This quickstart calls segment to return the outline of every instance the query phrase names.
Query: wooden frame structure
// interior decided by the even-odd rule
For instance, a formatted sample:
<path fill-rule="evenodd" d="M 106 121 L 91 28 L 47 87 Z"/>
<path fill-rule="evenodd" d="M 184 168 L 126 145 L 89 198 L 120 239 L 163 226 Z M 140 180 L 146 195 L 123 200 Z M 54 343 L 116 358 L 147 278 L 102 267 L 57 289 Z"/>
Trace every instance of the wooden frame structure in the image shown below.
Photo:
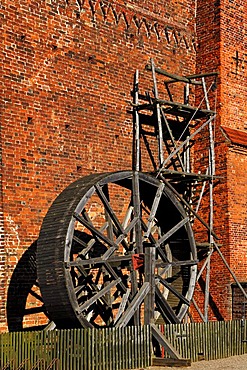
<path fill-rule="evenodd" d="M 200 279 L 203 273 L 205 274 L 204 303 L 203 312 L 193 296 L 192 302 L 203 322 L 208 322 L 208 315 L 210 291 L 210 264 L 212 253 L 216 251 L 233 278 L 246 300 L 247 295 L 237 278 L 224 257 L 217 242 L 217 236 L 213 229 L 214 206 L 213 193 L 214 186 L 220 181 L 220 177 L 215 175 L 214 126 L 216 115 L 216 95 L 218 72 L 213 72 L 184 76 L 179 76 L 168 72 L 155 66 L 153 58 L 145 68 L 152 73 L 153 87 L 151 92 L 140 93 L 139 70 L 135 72 L 133 94 L 133 129 L 134 133 L 133 146 L 133 171 L 142 171 L 141 141 L 150 160 L 150 167 L 154 167 L 151 173 L 173 192 L 184 207 L 192 223 L 196 224 L 195 229 L 200 225 L 204 232 L 199 233 L 199 239 L 195 239 L 197 249 L 198 261 L 202 261 L 197 275 L 196 282 Z M 178 84 L 183 100 L 175 101 L 171 88 Z M 156 146 L 151 149 L 147 139 L 148 135 L 156 138 Z M 166 98 L 161 98 L 158 87 L 158 78 L 163 86 L 162 92 L 164 95 L 164 85 L 166 93 Z M 199 149 L 203 155 L 203 159 L 195 165 L 195 158 Z M 192 100 L 198 100 L 198 104 L 194 106 L 190 104 L 191 98 L 190 93 L 192 89 Z M 206 207 L 203 200 L 206 199 Z M 197 145 L 198 141 L 202 143 Z"/>
<path fill-rule="evenodd" d="M 203 240 L 196 240 L 198 259 L 205 259 L 197 276 L 197 281 L 206 268 L 204 312 L 201 311 L 193 297 L 192 301 L 202 320 L 207 322 L 208 316 L 210 273 L 210 259 L 213 251 L 218 247 L 215 241 L 216 237 L 213 228 L 213 188 L 217 179 L 215 173 L 214 136 L 214 123 L 216 116 L 216 111 L 210 107 L 210 100 L 215 99 L 214 93 L 217 86 L 217 72 L 208 73 L 185 76 L 178 76 L 156 67 L 152 58 L 145 70 L 152 72 L 153 87 L 152 92 L 140 93 L 139 70 L 135 74 L 133 96 L 133 116 L 134 130 L 133 171 L 142 171 L 141 154 L 141 141 L 143 141 L 142 149 L 146 150 L 153 168 L 152 172 L 161 182 L 165 186 L 172 190 L 176 197 L 183 205 L 192 223 L 198 221 L 207 233 L 201 232 Z M 204 169 L 200 162 L 196 165 L 194 159 L 198 148 L 203 154 Z M 195 101 L 195 92 L 199 95 L 201 100 L 197 106 L 190 105 L 191 98 L 190 93 L 191 89 L 193 93 L 192 97 Z M 152 149 L 148 142 L 148 136 L 156 138 L 156 144 Z M 163 95 L 165 86 L 166 98 L 161 97 L 158 87 L 159 83 L 163 85 Z M 175 101 L 172 90 L 183 100 Z M 200 209 L 204 206 L 204 217 L 201 216 Z M 207 197 L 207 208 L 202 200 Z M 202 144 L 198 146 L 197 141 L 198 137 Z M 174 89 L 174 85 L 179 85 L 178 89 Z M 205 209 L 207 210 L 205 218 Z M 180 96 L 178 90 L 180 88 Z"/>

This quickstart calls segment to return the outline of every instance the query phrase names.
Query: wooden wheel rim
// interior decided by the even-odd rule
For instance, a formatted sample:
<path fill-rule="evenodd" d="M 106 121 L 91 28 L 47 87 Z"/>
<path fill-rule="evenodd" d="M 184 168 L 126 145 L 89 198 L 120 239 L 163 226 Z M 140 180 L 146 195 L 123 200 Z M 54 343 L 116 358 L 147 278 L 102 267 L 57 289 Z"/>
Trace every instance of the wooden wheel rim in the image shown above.
<path fill-rule="evenodd" d="M 66 188 L 56 199 L 49 210 L 43 222 L 38 242 L 37 259 L 37 270 L 40 287 L 47 311 L 59 328 L 86 327 L 97 326 L 99 322 L 91 318 L 97 314 L 96 310 L 101 311 L 98 315 L 103 321 L 102 325 L 110 326 L 117 325 L 121 317 L 117 319 L 117 315 L 121 312 L 119 308 L 124 296 L 128 295 L 125 311 L 133 300 L 134 295 L 131 289 L 132 282 L 127 273 L 128 269 L 133 270 L 133 254 L 141 255 L 137 249 L 138 227 L 141 240 L 145 241 L 152 208 L 157 200 L 157 191 L 161 183 L 155 177 L 142 173 L 135 173 L 131 171 L 122 171 L 105 174 L 96 174 L 83 177 Z M 172 322 L 180 322 L 187 311 L 193 293 L 196 277 L 196 251 L 194 238 L 190 223 L 185 211 L 174 195 L 170 190 L 163 187 L 153 222 L 157 225 L 160 231 L 154 235 L 151 231 L 146 241 L 165 251 L 164 243 L 169 243 L 174 258 L 170 263 L 175 273 L 166 280 L 159 273 L 155 274 L 156 289 L 155 298 L 155 308 L 162 316 L 165 321 Z M 97 208 L 94 203 L 89 213 L 87 208 L 85 217 L 85 209 L 95 196 L 108 216 L 108 224 L 104 232 L 100 223 L 103 215 L 97 216 Z M 109 276 L 109 281 L 103 284 L 100 279 L 92 281 L 88 285 L 90 270 L 96 270 L 98 265 L 106 269 Z M 124 219 L 120 219 L 117 209 L 122 207 L 122 203 L 132 205 L 133 211 L 129 219 L 127 227 L 123 230 Z M 98 244 L 102 249 L 95 258 L 103 258 L 104 262 L 100 265 L 98 260 L 90 259 L 90 253 L 93 254 L 90 243 Z M 88 247 L 88 254 L 75 258 L 75 239 L 78 247 L 78 237 L 81 241 L 82 249 L 79 254 Z M 137 175 L 138 183 L 140 205 L 136 205 L 133 195 L 134 179 Z M 119 259 L 129 261 L 123 268 L 111 267 L 111 263 L 119 263 Z M 116 294 L 117 299 L 107 306 L 104 299 L 108 295 Z M 162 259 L 157 251 L 157 263 L 163 263 L 163 269 L 169 264 Z M 159 287 L 166 289 L 173 298 L 165 299 L 162 291 Z M 73 275 L 75 270 L 79 269 L 78 259 L 82 266 L 79 277 Z M 108 188 L 107 193 L 111 193 L 111 186 L 114 200 L 102 190 Z M 109 311 L 108 319 L 102 318 L 105 314 L 102 310 Z M 83 289 L 91 291 L 83 297 L 81 293 Z M 112 227 L 112 241 L 109 235 L 109 223 Z M 143 286 L 142 282 L 139 278 L 138 284 L 139 290 Z M 137 310 L 141 310 L 141 299 Z M 86 264 L 85 259 L 90 261 L 90 266 Z M 123 199 L 117 206 L 117 199 Z M 90 212 L 95 214 L 94 221 Z M 132 316 L 128 322 L 132 323 Z M 143 276 L 139 269 L 138 274 Z M 181 283 L 176 284 L 179 278 Z M 128 248 L 124 249 L 127 242 Z M 84 240 L 85 234 L 88 240 Z M 121 248 L 115 247 L 121 244 Z M 78 290 L 81 294 L 79 299 Z M 80 280 L 85 282 L 79 284 Z M 118 307 L 113 309 L 114 305 Z"/>

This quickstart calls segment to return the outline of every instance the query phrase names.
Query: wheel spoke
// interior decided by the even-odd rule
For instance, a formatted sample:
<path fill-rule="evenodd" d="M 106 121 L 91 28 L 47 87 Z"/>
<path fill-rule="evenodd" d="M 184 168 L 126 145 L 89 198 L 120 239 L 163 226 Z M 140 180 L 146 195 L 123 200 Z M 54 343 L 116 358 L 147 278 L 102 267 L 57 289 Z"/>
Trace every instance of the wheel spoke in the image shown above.
<path fill-rule="evenodd" d="M 40 294 L 38 294 L 31 289 L 30 291 L 30 295 L 37 299 L 38 300 L 43 303 L 43 300 Z"/>
<path fill-rule="evenodd" d="M 107 263 L 115 266 L 119 266 L 122 262 L 125 263 L 126 261 L 126 266 L 128 266 L 130 261 L 131 261 L 131 255 L 127 255 L 123 256 L 117 256 L 109 257 L 108 259 L 100 257 L 90 259 L 86 259 L 82 260 L 83 259 L 79 258 L 75 261 L 67 262 L 65 263 L 67 267 L 69 267 L 76 266 L 76 267 L 80 266 L 95 265 L 93 266 L 101 265 L 105 264 L 107 261 Z"/>
<path fill-rule="evenodd" d="M 135 234 L 136 252 L 139 253 L 143 253 L 142 239 L 141 224 L 141 209 L 140 204 L 141 206 L 140 193 L 139 175 L 136 171 L 133 173 L 132 184 L 132 196 L 134 209 L 133 212 L 138 221 L 135 227 Z"/>
<path fill-rule="evenodd" d="M 118 249 L 119 246 L 104 235 L 91 224 L 77 213 L 78 212 L 74 212 L 74 214 L 73 214 L 75 218 L 76 219 L 83 225 L 91 231 L 93 235 L 97 236 L 97 237 L 110 246 L 116 248 L 114 249 Z"/>
<path fill-rule="evenodd" d="M 138 292 L 135 296 L 131 303 L 127 309 L 116 324 L 116 327 L 125 327 L 128 323 L 134 314 L 137 309 L 138 311 L 138 309 L 146 296 L 148 294 L 150 287 L 149 283 L 144 283 Z"/>
<path fill-rule="evenodd" d="M 126 293 L 123 296 L 122 300 L 120 304 L 119 309 L 114 321 L 114 325 L 116 323 L 125 310 L 126 306 L 128 302 L 131 291 L 130 289 L 127 289 Z"/>
<path fill-rule="evenodd" d="M 164 320 L 169 322 L 172 323 L 178 323 L 180 322 L 173 310 L 168 303 L 164 298 L 156 284 L 155 291 L 155 293 L 157 305 L 162 316 Z"/>
<path fill-rule="evenodd" d="M 190 302 L 181 294 L 170 284 L 164 279 L 161 276 L 157 275 L 156 277 L 158 282 L 159 282 L 164 286 L 178 298 L 184 303 L 190 306 Z"/>
<path fill-rule="evenodd" d="M 39 313 L 45 313 L 46 311 L 45 306 L 43 305 L 39 307 L 27 308 L 25 310 L 25 315 L 31 315 Z"/>
<path fill-rule="evenodd" d="M 78 313 L 81 313 L 88 308 L 95 302 L 103 296 L 108 292 L 114 287 L 121 282 L 121 279 L 119 277 L 117 280 L 113 281 L 106 286 L 102 289 L 86 302 L 82 305 L 79 308 Z"/>
<path fill-rule="evenodd" d="M 154 221 L 157 210 L 160 202 L 162 193 L 164 188 L 164 183 L 160 183 L 160 184 L 155 195 L 155 197 L 152 206 L 149 218 L 148 217 L 147 229 L 144 235 L 144 238 L 148 238 L 150 234 L 153 221 Z"/>
<path fill-rule="evenodd" d="M 95 187 L 98 195 L 104 205 L 105 209 L 106 209 L 108 214 L 110 218 L 114 223 L 117 228 L 119 233 L 122 234 L 123 234 L 124 231 L 122 226 L 114 212 L 106 196 L 99 185 L 97 184 L 96 183 Z"/>
<path fill-rule="evenodd" d="M 163 243 L 175 233 L 182 227 L 187 223 L 188 223 L 189 219 L 188 217 L 187 217 L 182 220 L 176 225 L 165 234 L 156 242 L 156 246 L 159 246 Z"/>

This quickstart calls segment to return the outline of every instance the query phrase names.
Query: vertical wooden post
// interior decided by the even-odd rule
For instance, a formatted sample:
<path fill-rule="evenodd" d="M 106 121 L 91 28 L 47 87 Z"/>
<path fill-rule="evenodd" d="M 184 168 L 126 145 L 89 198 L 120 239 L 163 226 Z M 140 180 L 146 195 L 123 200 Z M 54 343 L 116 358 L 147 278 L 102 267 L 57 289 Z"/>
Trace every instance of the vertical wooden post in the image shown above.
<path fill-rule="evenodd" d="M 150 287 L 149 291 L 144 301 L 144 324 L 146 325 L 150 325 L 154 320 L 154 316 L 155 294 L 155 258 L 156 248 L 145 242 L 144 247 L 145 254 L 144 257 L 144 268 L 145 282 L 149 283 Z"/>
<path fill-rule="evenodd" d="M 158 133 L 157 137 L 158 141 L 158 150 L 159 162 L 159 166 L 161 167 L 164 160 L 163 147 L 163 133 L 162 128 L 161 113 L 160 104 L 156 102 L 156 111 L 157 115 Z M 158 99 L 159 98 L 158 93 L 157 83 L 156 79 L 155 68 L 153 59 L 151 59 L 151 63 L 152 73 L 154 88 L 154 95 L 155 99 Z"/>
<path fill-rule="evenodd" d="M 133 129 L 134 133 L 133 138 L 133 150 L 132 167 L 133 171 L 140 171 L 140 129 L 139 116 L 137 107 L 139 102 L 139 96 L 138 98 L 139 90 L 139 72 L 140 71 L 136 70 L 134 78 L 133 93 L 133 106 L 134 104 L 133 111 Z"/>
<path fill-rule="evenodd" d="M 187 82 L 186 85 L 184 87 L 184 104 L 188 105 L 189 103 L 189 85 Z"/>

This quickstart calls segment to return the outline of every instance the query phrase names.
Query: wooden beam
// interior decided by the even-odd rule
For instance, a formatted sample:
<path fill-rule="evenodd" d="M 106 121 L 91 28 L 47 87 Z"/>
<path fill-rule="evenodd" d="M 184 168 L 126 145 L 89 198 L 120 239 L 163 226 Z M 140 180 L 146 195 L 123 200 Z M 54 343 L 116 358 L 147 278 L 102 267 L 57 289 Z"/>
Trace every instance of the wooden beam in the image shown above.
<path fill-rule="evenodd" d="M 135 225 L 135 235 L 136 253 L 143 253 L 142 237 L 141 220 L 140 221 L 141 215 L 141 202 L 140 198 L 139 179 L 139 174 L 137 171 L 133 171 L 132 184 L 132 194 L 133 202 L 134 210 L 133 208 L 134 217 L 138 219 Z"/>
<path fill-rule="evenodd" d="M 76 212 L 74 212 L 73 216 L 83 225 L 89 229 L 92 233 L 92 234 L 97 236 L 98 238 L 102 240 L 107 244 L 110 246 L 115 247 L 115 249 L 118 249 L 119 247 L 117 244 L 112 241 L 107 237 L 104 235 L 90 223 L 79 214 Z"/>
<path fill-rule="evenodd" d="M 169 261 L 165 262 L 157 260 L 156 263 L 156 267 L 166 267 L 167 265 L 172 266 L 190 266 L 197 265 L 199 261 L 200 260 L 190 260 L 174 261 L 175 262 L 171 261 L 171 262 Z"/>
<path fill-rule="evenodd" d="M 170 284 L 164 279 L 158 275 L 156 275 L 157 280 L 163 285 L 170 291 L 185 304 L 189 306 L 190 306 L 190 301 L 189 301 L 181 294 Z"/>
<path fill-rule="evenodd" d="M 138 309 L 146 296 L 148 294 L 150 287 L 149 283 L 148 282 L 144 282 L 144 283 L 137 294 L 135 296 L 127 309 L 116 324 L 115 327 L 125 327 L 128 323 L 134 314 Z"/>
<path fill-rule="evenodd" d="M 85 303 L 80 306 L 77 312 L 78 313 L 80 314 L 81 313 L 88 308 L 94 303 L 108 292 L 114 287 L 121 282 L 121 278 L 118 278 L 118 279 L 111 282 L 97 293 L 92 297 L 85 302 Z"/>
<path fill-rule="evenodd" d="M 156 106 L 157 119 L 158 129 L 157 135 L 158 151 L 158 155 L 160 167 L 162 164 L 164 159 L 163 146 L 163 133 L 161 117 L 161 110 L 160 105 L 158 101 L 159 96 L 158 95 L 158 91 L 156 77 L 155 70 L 156 70 L 153 59 L 151 59 L 151 65 L 153 81 L 154 95 L 156 102 L 155 106 Z"/>
<path fill-rule="evenodd" d="M 155 266 L 156 248 L 150 244 L 150 246 L 145 247 L 144 251 L 145 252 L 144 257 L 144 270 L 145 282 L 148 282 L 150 287 L 149 291 L 144 301 L 144 323 L 145 325 L 149 325 L 150 323 L 154 322 L 154 318 L 155 296 Z M 145 246 L 145 242 L 144 245 Z"/>
<path fill-rule="evenodd" d="M 161 236 L 161 238 L 156 242 L 155 246 L 158 247 L 165 241 L 169 238 L 182 227 L 187 223 L 188 223 L 189 219 L 190 218 L 186 217 L 182 220 L 176 225 L 165 234 Z"/>
<path fill-rule="evenodd" d="M 106 262 L 107 262 L 114 265 L 115 263 L 116 265 L 126 262 L 127 262 L 131 261 L 132 257 L 130 253 L 129 255 L 125 255 L 109 257 L 108 259 L 104 259 L 101 257 L 97 257 L 89 259 L 84 259 L 84 260 L 79 258 L 74 261 L 65 262 L 65 266 L 67 267 L 76 266 L 76 267 L 81 266 L 94 265 L 103 264 Z"/>
<path fill-rule="evenodd" d="M 159 369 L 163 369 L 163 367 L 187 367 L 191 366 L 191 360 L 189 359 L 182 359 L 166 358 L 162 358 L 154 357 L 156 358 L 152 358 L 152 366 L 158 367 L 156 368 Z"/>
<path fill-rule="evenodd" d="M 139 103 L 139 72 L 140 71 L 136 70 L 134 78 L 133 95 L 133 128 L 134 132 L 133 139 L 133 151 L 132 166 L 132 170 L 135 171 L 140 171 L 141 167 L 140 145 L 140 123 L 138 111 L 137 107 Z"/>
<path fill-rule="evenodd" d="M 177 324 L 181 322 L 180 321 L 170 306 L 166 300 L 163 296 L 156 284 L 155 291 L 156 301 L 156 305 L 157 305 L 162 316 L 165 321 L 167 321 L 172 324 L 177 323 Z"/>
<path fill-rule="evenodd" d="M 198 214 L 189 204 L 183 197 L 182 195 L 178 193 L 172 185 L 165 179 L 163 175 L 160 174 L 160 177 L 165 183 L 173 192 L 176 196 L 186 207 L 190 212 L 194 214 L 197 219 L 204 225 L 207 230 L 210 230 L 210 228 L 209 226 Z M 211 234 L 217 239 L 218 239 L 217 235 L 211 229 Z"/>
<path fill-rule="evenodd" d="M 113 323 L 115 324 L 118 320 L 125 310 L 126 306 L 128 302 L 131 290 L 128 288 L 125 294 L 123 295 L 122 300 L 119 307 L 118 312 L 115 318 Z"/>
<path fill-rule="evenodd" d="M 190 80 L 185 77 L 179 76 L 175 74 L 173 74 L 157 67 L 155 67 L 155 72 L 159 74 L 170 78 L 176 82 L 181 82 L 190 83 Z M 149 64 L 145 66 L 145 69 L 148 71 L 152 71 L 152 63 L 150 66 Z M 167 81 L 166 82 L 167 84 Z"/>
<path fill-rule="evenodd" d="M 216 78 L 219 74 L 220 73 L 216 71 L 214 72 L 203 73 L 201 74 L 187 75 L 186 78 L 191 79 L 195 79 L 199 78 L 208 77 L 215 76 Z"/>
<path fill-rule="evenodd" d="M 163 190 L 165 185 L 164 184 L 162 181 L 157 189 L 153 203 L 151 209 L 150 214 L 148 218 L 147 229 L 145 233 L 144 234 L 144 239 L 149 237 L 149 235 L 151 231 L 152 224 L 155 218 L 156 213 L 161 199 Z"/>
<path fill-rule="evenodd" d="M 164 336 L 155 324 L 151 324 L 151 331 L 153 336 L 165 350 L 170 356 L 173 359 L 181 360 L 182 358 L 178 352 Z"/>

